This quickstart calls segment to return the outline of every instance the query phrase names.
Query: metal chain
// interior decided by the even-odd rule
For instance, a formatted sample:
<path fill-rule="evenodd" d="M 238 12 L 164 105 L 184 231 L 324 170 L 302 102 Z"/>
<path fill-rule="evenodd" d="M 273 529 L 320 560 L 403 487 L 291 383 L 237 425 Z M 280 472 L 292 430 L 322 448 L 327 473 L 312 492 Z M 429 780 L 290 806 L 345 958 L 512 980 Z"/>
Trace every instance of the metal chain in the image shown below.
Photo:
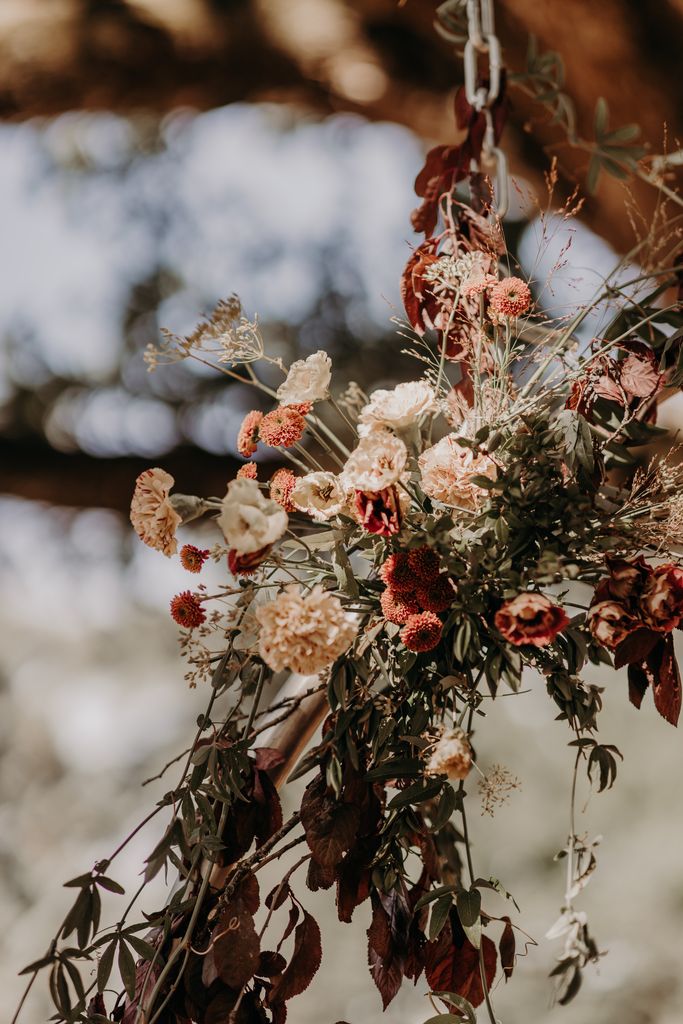
<path fill-rule="evenodd" d="M 503 218 L 509 207 L 509 187 L 507 159 L 503 151 L 496 145 L 492 109 L 500 94 L 502 64 L 501 47 L 495 32 L 493 0 L 466 0 L 468 36 L 464 51 L 464 65 L 465 91 L 468 102 L 479 112 L 483 112 L 485 119 L 485 130 L 482 147 L 482 164 L 495 170 L 497 190 L 496 209 L 498 216 Z M 488 88 L 477 85 L 479 55 L 488 55 Z"/>

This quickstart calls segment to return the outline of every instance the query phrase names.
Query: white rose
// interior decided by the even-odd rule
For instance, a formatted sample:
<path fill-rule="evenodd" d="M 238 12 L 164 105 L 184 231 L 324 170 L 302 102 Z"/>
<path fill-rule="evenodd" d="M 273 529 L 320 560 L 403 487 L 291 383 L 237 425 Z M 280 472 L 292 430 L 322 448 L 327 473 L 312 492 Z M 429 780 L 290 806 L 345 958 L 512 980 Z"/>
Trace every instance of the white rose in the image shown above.
<path fill-rule="evenodd" d="M 385 426 L 400 431 L 410 427 L 425 414 L 437 411 L 438 405 L 433 388 L 425 381 L 401 383 L 391 390 L 378 390 L 373 393 L 369 402 L 360 413 L 359 422 L 361 435 L 366 434 L 378 426 Z"/>
<path fill-rule="evenodd" d="M 252 479 L 241 477 L 230 482 L 217 520 L 230 548 L 239 554 L 247 554 L 252 553 L 272 544 L 282 536 L 287 529 L 288 515 L 279 504 L 272 500 L 263 496 L 256 481 Z"/>
<path fill-rule="evenodd" d="M 327 397 L 329 385 L 331 380 L 331 361 L 329 356 L 321 350 L 302 360 L 295 361 L 291 366 L 286 379 L 277 391 L 277 397 L 281 404 L 296 404 L 308 402 L 314 403 Z"/>
<path fill-rule="evenodd" d="M 290 500 L 295 507 L 311 516 L 315 520 L 324 522 L 345 511 L 348 505 L 348 493 L 339 477 L 332 473 L 322 471 L 310 473 L 298 479 L 290 494 Z"/>
<path fill-rule="evenodd" d="M 346 462 L 342 476 L 343 483 L 354 489 L 366 492 L 377 493 L 395 484 L 401 477 L 407 463 L 408 453 L 405 444 L 387 430 L 378 429 L 361 438 L 357 447 Z"/>

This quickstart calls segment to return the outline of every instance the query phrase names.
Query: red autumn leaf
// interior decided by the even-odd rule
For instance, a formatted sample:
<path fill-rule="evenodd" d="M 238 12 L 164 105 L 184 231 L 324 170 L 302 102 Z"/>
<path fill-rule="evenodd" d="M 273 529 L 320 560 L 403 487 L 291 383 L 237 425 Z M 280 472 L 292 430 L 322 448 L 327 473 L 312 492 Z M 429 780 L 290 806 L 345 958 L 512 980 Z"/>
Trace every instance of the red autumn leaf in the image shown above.
<path fill-rule="evenodd" d="M 616 648 L 614 662 L 617 669 L 626 665 L 642 663 L 653 649 L 660 639 L 659 634 L 643 626 L 631 632 Z"/>
<path fill-rule="evenodd" d="M 628 665 L 629 700 L 638 710 L 641 707 L 643 698 L 649 686 L 649 679 L 642 665 L 636 664 Z"/>
<path fill-rule="evenodd" d="M 282 1003 L 304 991 L 313 979 L 320 965 L 322 954 L 320 930 L 316 920 L 305 910 L 303 920 L 296 926 L 294 949 L 289 964 L 280 977 L 276 978 L 268 998 L 270 1004 Z"/>
<path fill-rule="evenodd" d="M 265 747 L 255 748 L 255 767 L 263 771 L 269 771 L 283 764 L 285 758 L 281 751 L 274 748 Z"/>
<path fill-rule="evenodd" d="M 255 973 L 260 977 L 272 978 L 275 976 L 283 973 L 286 967 L 286 960 L 280 953 L 273 951 L 261 951 L 258 968 Z"/>
<path fill-rule="evenodd" d="M 653 693 L 655 706 L 660 714 L 672 725 L 677 726 L 681 709 L 681 681 L 679 669 L 677 664 L 672 636 L 669 634 L 660 646 L 653 651 L 648 660 L 653 677 Z"/>
<path fill-rule="evenodd" d="M 513 928 L 509 917 L 505 916 L 503 919 L 505 922 L 505 926 L 499 942 L 500 962 L 507 982 L 512 975 L 515 962 L 515 937 Z"/>
<path fill-rule="evenodd" d="M 283 819 L 281 802 L 276 788 L 266 771 L 257 768 L 254 772 L 253 801 L 254 811 L 254 830 L 257 846 L 261 845 L 282 827 Z"/>
<path fill-rule="evenodd" d="M 309 847 L 315 859 L 324 866 L 335 866 L 350 847 L 356 837 L 360 819 L 360 810 L 357 806 L 342 802 L 327 794 L 325 782 L 322 778 L 318 778 L 306 789 L 301 806 L 301 818 Z"/>
<path fill-rule="evenodd" d="M 206 960 L 212 959 L 218 977 L 231 988 L 239 990 L 252 978 L 259 965 L 260 945 L 253 918 L 247 905 L 247 901 L 239 892 L 222 913 L 212 933 L 212 950 Z"/>
<path fill-rule="evenodd" d="M 372 978 L 380 994 L 383 1006 L 385 1010 L 400 989 L 402 983 L 405 954 L 394 949 L 389 917 L 379 901 L 375 901 L 372 920 L 368 932 L 368 961 Z"/>
<path fill-rule="evenodd" d="M 324 866 L 311 857 L 307 872 L 307 887 L 312 891 L 327 890 L 333 886 L 335 879 L 335 867 L 330 865 Z"/>
<path fill-rule="evenodd" d="M 468 1000 L 475 1007 L 483 1003 L 484 995 L 480 970 L 479 950 L 468 941 L 457 916 L 457 912 L 451 912 L 450 921 L 446 923 L 438 938 L 427 946 L 426 976 L 432 990 L 453 992 Z M 482 949 L 487 986 L 491 986 L 495 977 L 497 962 L 497 954 L 495 944 L 486 936 L 482 936 Z"/>

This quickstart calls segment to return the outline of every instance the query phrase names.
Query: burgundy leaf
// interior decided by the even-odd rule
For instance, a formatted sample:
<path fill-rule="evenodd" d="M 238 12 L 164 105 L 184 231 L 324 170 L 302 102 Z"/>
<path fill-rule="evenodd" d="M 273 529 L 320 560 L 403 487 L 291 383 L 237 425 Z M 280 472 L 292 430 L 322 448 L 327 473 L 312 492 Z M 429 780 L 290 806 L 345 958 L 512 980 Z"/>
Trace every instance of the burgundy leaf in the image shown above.
<path fill-rule="evenodd" d="M 650 682 L 644 667 L 642 664 L 630 664 L 628 668 L 629 700 L 638 710 L 641 707 L 643 698 L 649 686 Z"/>
<path fill-rule="evenodd" d="M 281 803 L 276 787 L 265 770 L 256 769 L 254 775 L 253 799 L 255 808 L 254 829 L 257 847 L 261 845 L 282 827 L 283 819 Z"/>
<path fill-rule="evenodd" d="M 512 975 L 515 962 L 515 937 L 513 928 L 509 917 L 505 916 L 503 919 L 505 922 L 505 926 L 499 942 L 500 962 L 507 982 Z"/>
<path fill-rule="evenodd" d="M 307 887 L 312 891 L 327 890 L 333 886 L 335 879 L 335 867 L 330 865 L 324 866 L 311 857 L 308 868 L 307 875 Z"/>
<path fill-rule="evenodd" d="M 274 748 L 264 747 L 255 748 L 255 767 L 262 771 L 269 771 L 283 764 L 285 759 L 281 751 Z"/>
<path fill-rule="evenodd" d="M 283 973 L 286 967 L 286 960 L 280 953 L 273 951 L 262 951 L 260 955 L 259 964 L 256 974 L 261 977 L 273 978 L 275 976 Z"/>
<path fill-rule="evenodd" d="M 334 866 L 339 863 L 343 855 L 351 846 L 357 834 L 360 818 L 360 810 L 357 806 L 340 802 L 327 794 L 324 780 L 320 777 L 307 787 L 301 806 L 301 819 L 305 830 L 307 842 L 315 859 L 323 866 Z"/>
<path fill-rule="evenodd" d="M 296 926 L 294 949 L 289 964 L 280 977 L 276 978 L 269 996 L 269 1004 L 282 1003 L 304 991 L 313 979 L 320 965 L 322 955 L 320 930 L 316 920 L 305 910 L 303 920 Z"/>
<path fill-rule="evenodd" d="M 245 900 L 238 894 L 228 905 L 222 913 L 212 934 L 212 954 L 217 975 L 225 984 L 234 989 L 239 990 L 252 978 L 259 965 L 260 946 L 253 919 Z"/>
<path fill-rule="evenodd" d="M 378 900 L 374 900 L 373 916 L 368 932 L 368 961 L 372 978 L 379 991 L 385 1011 L 399 990 L 402 982 L 405 954 L 395 951 L 392 943 L 391 928 L 388 915 Z"/>
<path fill-rule="evenodd" d="M 673 639 L 670 633 L 665 639 L 652 653 L 648 659 L 648 664 L 652 674 L 653 693 L 655 706 L 660 714 L 672 725 L 677 726 L 681 709 L 681 680 L 674 649 Z"/>
<path fill-rule="evenodd" d="M 617 670 L 628 664 L 639 663 L 645 660 L 660 639 L 659 634 L 645 627 L 634 630 L 616 647 L 614 663 Z"/>
<path fill-rule="evenodd" d="M 435 941 L 427 944 L 426 976 L 432 990 L 453 992 L 468 1000 L 475 1007 L 483 1003 L 484 995 L 480 970 L 479 951 L 468 940 L 459 921 L 456 911 L 452 911 L 450 918 Z M 496 973 L 497 957 L 495 944 L 486 936 L 482 936 L 482 947 L 486 980 L 488 987 L 492 985 Z"/>

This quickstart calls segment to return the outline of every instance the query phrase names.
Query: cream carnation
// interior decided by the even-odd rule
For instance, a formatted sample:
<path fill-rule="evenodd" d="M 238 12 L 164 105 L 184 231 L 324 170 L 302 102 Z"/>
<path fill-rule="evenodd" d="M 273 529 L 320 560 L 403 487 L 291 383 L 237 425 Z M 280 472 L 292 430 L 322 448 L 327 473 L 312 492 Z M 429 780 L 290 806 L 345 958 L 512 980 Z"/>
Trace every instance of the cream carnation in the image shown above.
<path fill-rule="evenodd" d="M 377 427 L 389 427 L 398 431 L 408 428 L 426 414 L 437 411 L 438 406 L 433 388 L 425 381 L 400 383 L 392 390 L 378 390 L 373 393 L 369 402 L 360 413 L 359 422 L 359 431 L 361 435 L 366 434 Z"/>
<path fill-rule="evenodd" d="M 264 662 L 275 671 L 286 669 L 306 675 L 319 673 L 347 651 L 356 636 L 357 628 L 355 617 L 345 612 L 338 598 L 317 585 L 308 594 L 301 594 L 295 589 L 288 589 L 273 600 L 256 608 L 255 616 L 260 626 L 259 651 Z"/>
<path fill-rule="evenodd" d="M 360 439 L 359 443 L 345 464 L 342 476 L 344 481 L 351 488 L 368 493 L 377 493 L 397 483 L 401 477 L 407 462 L 408 453 L 405 443 L 385 429 L 378 429 Z"/>
<path fill-rule="evenodd" d="M 165 471 L 159 468 L 151 468 L 140 474 L 137 479 L 130 510 L 130 520 L 137 534 L 145 544 L 162 552 L 168 557 L 176 553 L 177 547 L 175 533 L 182 520 L 172 504 L 169 494 L 175 479 Z"/>
<path fill-rule="evenodd" d="M 330 472 L 321 471 L 308 474 L 298 479 L 289 496 L 291 503 L 298 509 L 320 522 L 326 521 L 343 512 L 348 511 L 349 503 L 348 492 L 339 477 Z"/>
<path fill-rule="evenodd" d="M 444 731 L 433 747 L 426 769 L 426 775 L 445 775 L 451 780 L 462 780 L 466 778 L 472 766 L 472 750 L 467 735 L 462 729 L 456 728 Z"/>
<path fill-rule="evenodd" d="M 485 490 L 472 482 L 473 476 L 486 476 L 492 479 L 496 478 L 496 465 L 488 456 L 478 454 L 468 447 L 461 445 L 453 434 L 449 434 L 422 453 L 418 461 L 422 479 L 422 488 L 429 497 L 439 501 L 446 505 L 473 510 L 477 508 L 485 496 Z"/>
<path fill-rule="evenodd" d="M 287 514 L 277 502 L 263 496 L 256 481 L 244 477 L 235 479 L 229 484 L 218 519 L 218 523 L 230 548 L 240 555 L 249 554 L 260 550 L 272 544 L 282 536 L 287 528 L 288 518 Z"/>
<path fill-rule="evenodd" d="M 313 403 L 327 397 L 329 385 L 331 380 L 331 361 L 329 356 L 321 350 L 302 360 L 297 360 L 291 365 L 286 379 L 277 391 L 277 398 L 283 404 Z"/>

